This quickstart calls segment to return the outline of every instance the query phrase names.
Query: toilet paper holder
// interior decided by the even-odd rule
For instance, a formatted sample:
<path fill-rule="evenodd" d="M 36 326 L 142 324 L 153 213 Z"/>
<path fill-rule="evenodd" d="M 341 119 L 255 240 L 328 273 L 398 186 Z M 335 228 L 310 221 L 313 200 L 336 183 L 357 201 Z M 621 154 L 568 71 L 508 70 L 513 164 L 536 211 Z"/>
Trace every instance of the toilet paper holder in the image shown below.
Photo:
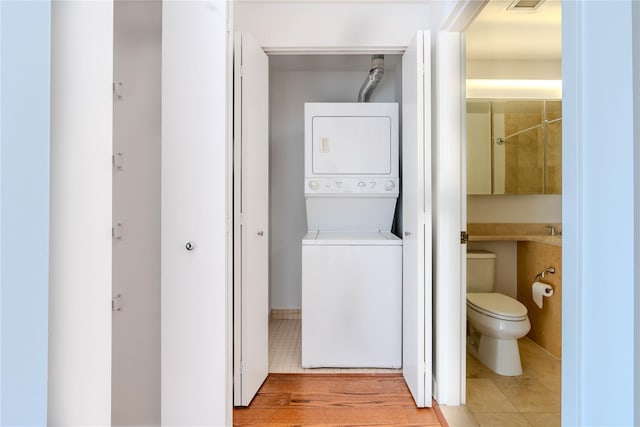
<path fill-rule="evenodd" d="M 546 273 L 554 274 L 555 273 L 555 269 L 553 266 L 549 266 L 551 267 L 548 267 L 543 271 L 535 276 L 534 281 L 535 281 L 539 278 L 544 279 Z"/>

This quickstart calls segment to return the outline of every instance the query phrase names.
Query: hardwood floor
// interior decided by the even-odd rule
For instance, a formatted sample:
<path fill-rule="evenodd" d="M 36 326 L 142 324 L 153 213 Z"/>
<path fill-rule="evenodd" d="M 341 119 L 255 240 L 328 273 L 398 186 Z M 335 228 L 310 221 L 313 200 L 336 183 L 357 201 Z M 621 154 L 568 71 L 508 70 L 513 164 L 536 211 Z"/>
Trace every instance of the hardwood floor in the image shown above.
<path fill-rule="evenodd" d="M 435 403 L 433 408 L 417 409 L 401 374 L 270 374 L 249 407 L 233 409 L 234 426 L 395 426 L 448 426 Z"/>

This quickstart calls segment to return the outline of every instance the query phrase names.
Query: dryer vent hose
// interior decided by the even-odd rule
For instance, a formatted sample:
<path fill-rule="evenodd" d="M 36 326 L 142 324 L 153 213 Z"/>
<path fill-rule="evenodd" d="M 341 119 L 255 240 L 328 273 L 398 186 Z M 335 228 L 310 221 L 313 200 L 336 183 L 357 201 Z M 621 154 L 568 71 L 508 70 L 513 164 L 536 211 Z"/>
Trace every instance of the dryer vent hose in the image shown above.
<path fill-rule="evenodd" d="M 358 96 L 358 102 L 369 102 L 374 91 L 382 79 L 384 74 L 384 55 L 372 55 L 372 65 L 366 80 L 365 80 L 360 89 Z"/>

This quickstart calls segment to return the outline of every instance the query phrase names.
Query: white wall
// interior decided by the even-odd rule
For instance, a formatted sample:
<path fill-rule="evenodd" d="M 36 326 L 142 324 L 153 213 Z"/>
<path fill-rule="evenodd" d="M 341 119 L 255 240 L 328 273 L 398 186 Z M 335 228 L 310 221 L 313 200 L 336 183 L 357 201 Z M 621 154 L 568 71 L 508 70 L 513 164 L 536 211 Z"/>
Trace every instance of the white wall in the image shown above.
<path fill-rule="evenodd" d="M 113 295 L 122 295 L 122 310 L 113 313 L 112 425 L 160 425 L 160 118 L 161 96 L 161 19 L 162 5 L 160 1 L 120 1 L 114 3 L 114 81 L 123 84 L 122 97 L 114 97 L 113 110 L 114 114 L 113 137 L 114 152 L 123 154 L 123 169 L 113 171 L 113 221 L 124 224 L 122 238 L 113 241 Z"/>
<path fill-rule="evenodd" d="M 0 65 L 0 328 L 0 426 L 47 425 L 47 388 L 49 249 L 50 69 L 51 37 L 51 5 L 49 1 L 31 2 L 2 1 L 0 5 L 0 38 L 2 42 Z"/>
<path fill-rule="evenodd" d="M 477 195 L 467 197 L 467 223 L 560 223 L 562 218 L 562 195 Z"/>
<path fill-rule="evenodd" d="M 229 92 L 230 87 L 227 22 L 227 1 L 163 1 L 162 20 L 162 67 L 161 262 L 161 355 L 162 425 L 188 426 L 205 425 L 220 426 L 230 423 L 231 399 L 228 386 L 231 373 L 229 366 L 230 342 L 228 338 L 230 309 L 227 267 L 228 247 L 227 193 Z M 186 251 L 186 242 L 195 242 L 195 250 Z"/>
<path fill-rule="evenodd" d="M 402 51 L 418 30 L 438 29 L 455 5 L 456 1 L 415 2 L 357 1 L 353 2 L 321 1 L 303 1 L 274 2 L 270 1 L 240 1 L 235 3 L 235 31 L 248 31 L 266 50 L 273 51 L 300 48 L 306 51 L 316 49 L 320 50 L 340 48 L 352 50 L 389 49 Z"/>
<path fill-rule="evenodd" d="M 52 2 L 51 18 L 51 164 L 49 334 L 48 425 L 109 425 L 111 420 L 111 317 L 112 134 L 113 3 L 109 1 L 96 2 Z"/>
<path fill-rule="evenodd" d="M 271 57 L 270 84 L 270 107 L 271 111 L 270 144 L 270 294 L 271 308 L 301 308 L 301 240 L 307 230 L 306 211 L 304 200 L 304 102 L 354 102 L 361 86 L 368 74 L 370 63 L 370 54 L 357 58 L 350 56 L 330 56 L 315 57 Z M 372 97 L 372 102 L 396 102 L 396 74 L 391 66 L 392 60 L 387 55 L 385 76 Z M 343 68 L 350 71 L 338 71 Z M 354 64 L 358 64 L 359 72 Z"/>
<path fill-rule="evenodd" d="M 634 96 L 634 83 L 639 73 L 634 33 L 640 22 L 634 0 L 621 0 L 614 2 L 563 2 L 562 20 L 563 44 L 563 227 L 563 302 L 562 425 L 634 426 L 639 408 L 634 405 L 637 378 L 634 371 L 638 358 L 634 314 L 637 292 L 634 262 L 639 231 L 636 227 L 638 214 L 633 208 L 639 189 L 634 187 L 634 174 L 638 169 L 634 130 L 639 125 Z"/>
<path fill-rule="evenodd" d="M 561 60 L 540 60 L 536 61 L 530 60 L 501 60 L 497 59 L 489 60 L 469 59 L 467 62 L 467 78 L 472 79 L 528 79 L 557 80 L 561 80 Z"/>

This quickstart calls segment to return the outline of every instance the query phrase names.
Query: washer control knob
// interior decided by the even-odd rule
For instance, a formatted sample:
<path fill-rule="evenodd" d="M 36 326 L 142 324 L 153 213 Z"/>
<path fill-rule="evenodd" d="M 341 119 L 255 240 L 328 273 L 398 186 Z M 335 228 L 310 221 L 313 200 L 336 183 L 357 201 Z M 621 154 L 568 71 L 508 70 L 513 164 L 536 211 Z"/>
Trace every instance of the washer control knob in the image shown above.
<path fill-rule="evenodd" d="M 392 181 L 390 180 L 386 182 L 385 186 L 385 190 L 390 191 L 394 189 L 395 187 L 395 183 Z"/>
<path fill-rule="evenodd" d="M 376 184 L 376 182 L 375 181 L 371 181 L 369 184 L 370 188 L 375 188 Z"/>
<path fill-rule="evenodd" d="M 362 188 L 366 186 L 365 182 L 364 181 L 361 181 L 358 183 L 358 187 Z"/>
<path fill-rule="evenodd" d="M 342 181 L 336 181 L 336 188 L 342 188 L 342 183 L 343 185 Z"/>
<path fill-rule="evenodd" d="M 319 182 L 317 180 L 313 180 L 309 182 L 309 187 L 313 190 L 318 190 L 320 186 Z"/>

